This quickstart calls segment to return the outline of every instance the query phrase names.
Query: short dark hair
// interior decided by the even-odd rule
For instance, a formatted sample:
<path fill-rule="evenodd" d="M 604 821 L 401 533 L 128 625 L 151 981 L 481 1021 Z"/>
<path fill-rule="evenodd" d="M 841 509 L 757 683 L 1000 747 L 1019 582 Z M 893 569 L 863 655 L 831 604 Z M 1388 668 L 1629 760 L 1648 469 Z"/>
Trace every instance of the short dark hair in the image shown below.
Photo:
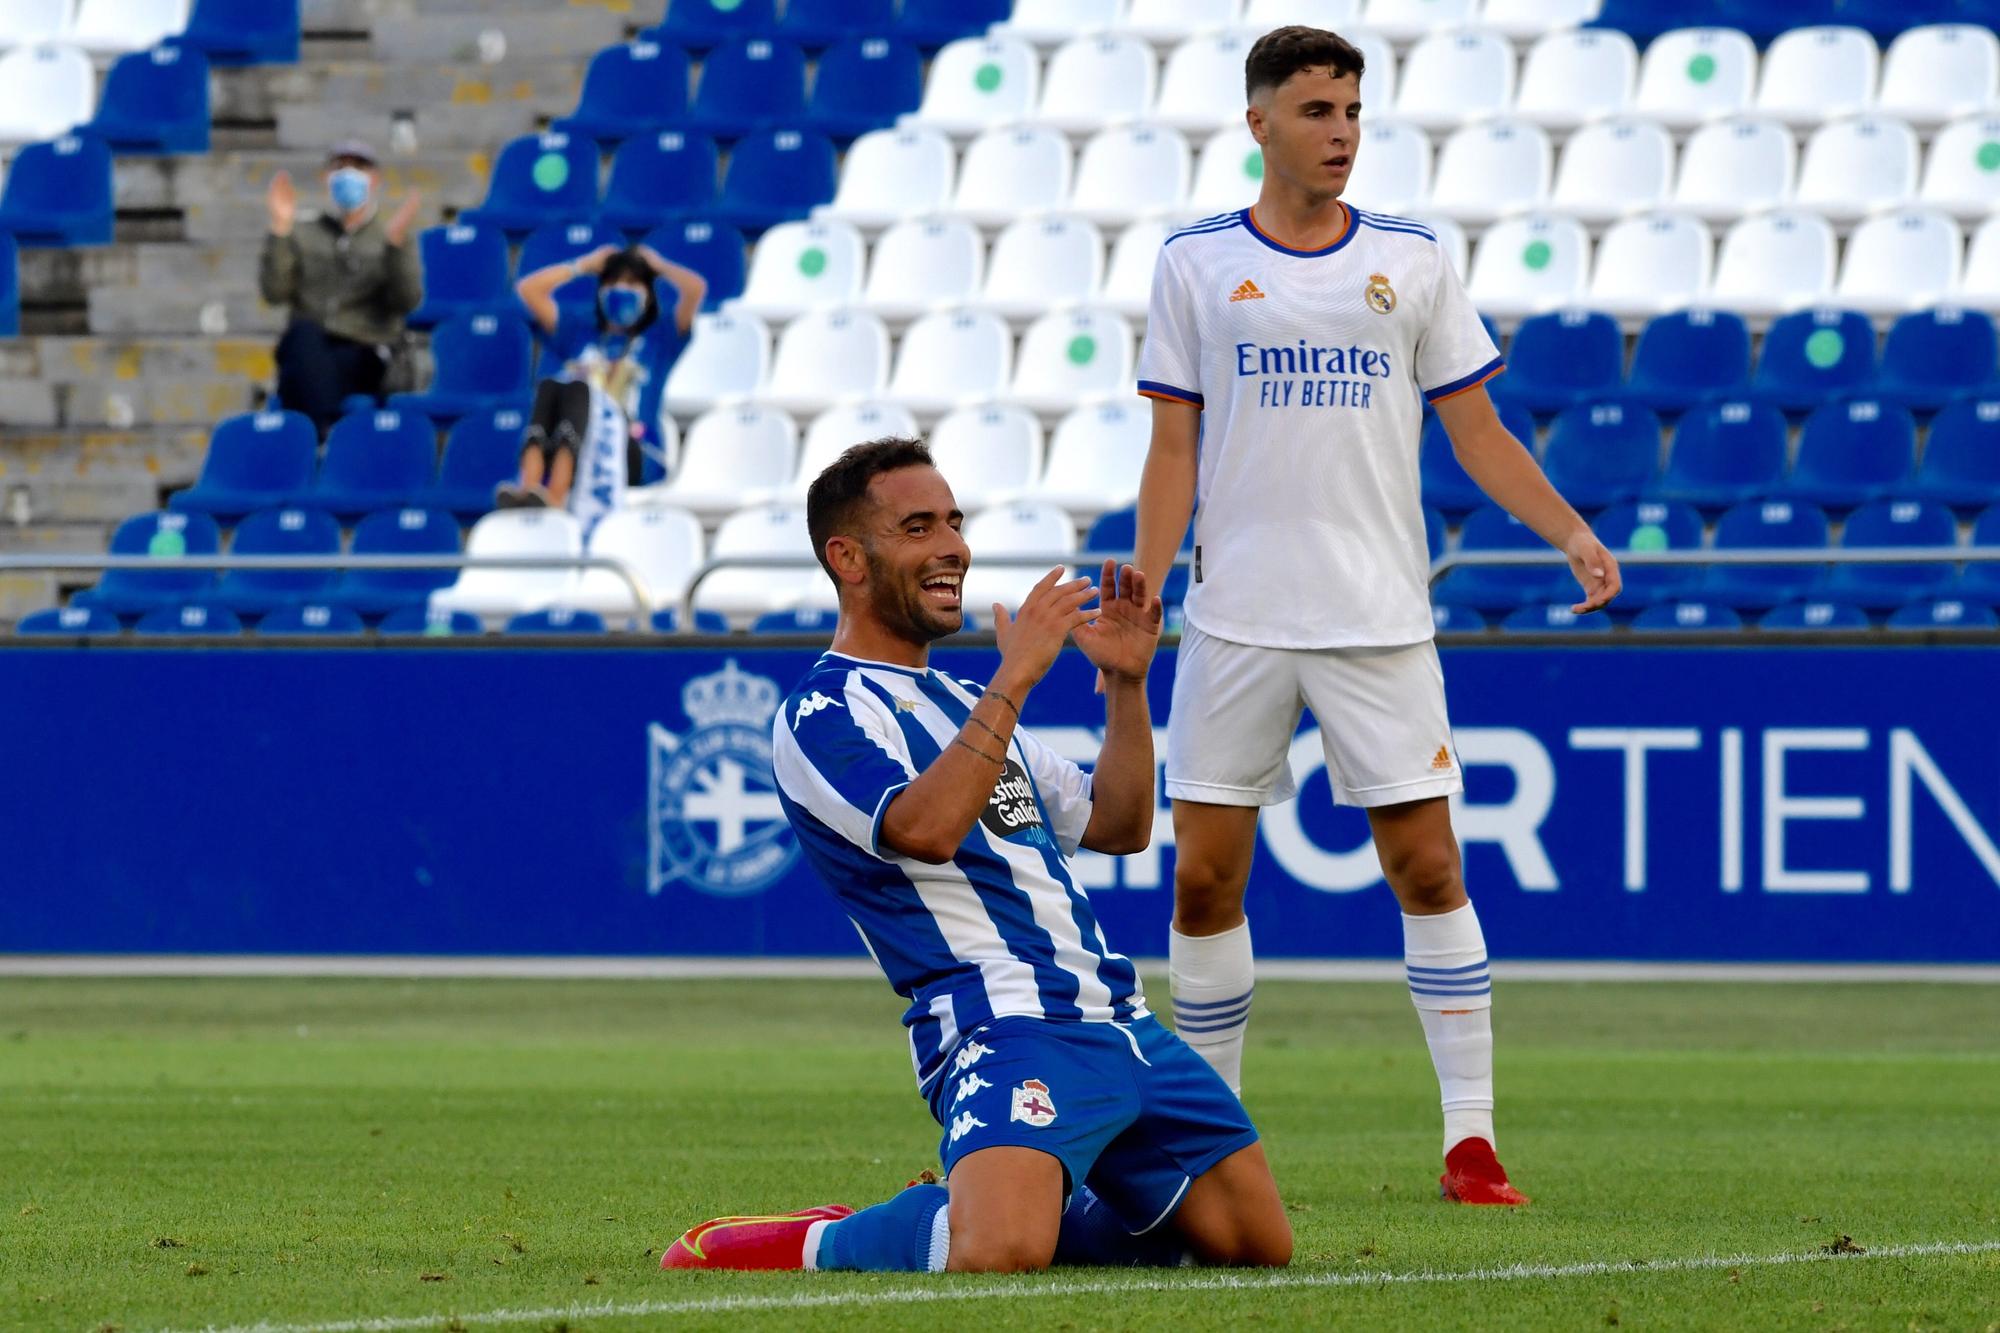
<path fill-rule="evenodd" d="M 598 275 L 599 289 L 622 280 L 632 280 L 642 285 L 646 292 L 646 304 L 638 321 L 624 332 L 633 336 L 642 334 L 659 318 L 660 310 L 655 271 L 636 247 L 630 247 L 607 257 Z M 600 308 L 596 314 L 599 332 L 608 331 L 609 325 Z"/>
<path fill-rule="evenodd" d="M 1301 69 L 1330 66 L 1335 77 L 1360 76 L 1365 72 L 1365 58 L 1358 48 L 1332 31 L 1299 25 L 1292 25 L 1268 31 L 1252 45 L 1245 62 L 1246 100 L 1253 100 L 1261 89 L 1275 89 Z"/>
<path fill-rule="evenodd" d="M 878 475 L 914 466 L 935 466 L 926 442 L 912 437 L 888 436 L 850 446 L 815 478 L 808 490 L 806 502 L 807 524 L 815 554 L 825 572 L 839 584 L 825 554 L 828 540 L 853 524 L 866 499 L 870 482 Z"/>

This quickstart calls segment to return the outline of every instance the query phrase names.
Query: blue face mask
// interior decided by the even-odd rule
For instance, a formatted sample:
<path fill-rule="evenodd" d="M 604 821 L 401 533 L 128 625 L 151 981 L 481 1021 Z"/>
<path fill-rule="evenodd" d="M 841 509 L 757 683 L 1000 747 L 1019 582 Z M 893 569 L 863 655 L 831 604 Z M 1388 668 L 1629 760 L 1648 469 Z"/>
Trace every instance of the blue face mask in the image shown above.
<path fill-rule="evenodd" d="M 332 172 L 328 181 L 329 196 L 335 208 L 344 214 L 354 212 L 367 204 L 371 191 L 371 182 L 367 173 L 352 167 L 345 167 Z"/>
<path fill-rule="evenodd" d="M 622 286 L 605 287 L 599 294 L 599 308 L 609 323 L 620 328 L 628 328 L 637 323 L 643 315 L 646 304 L 645 294 L 634 288 Z"/>

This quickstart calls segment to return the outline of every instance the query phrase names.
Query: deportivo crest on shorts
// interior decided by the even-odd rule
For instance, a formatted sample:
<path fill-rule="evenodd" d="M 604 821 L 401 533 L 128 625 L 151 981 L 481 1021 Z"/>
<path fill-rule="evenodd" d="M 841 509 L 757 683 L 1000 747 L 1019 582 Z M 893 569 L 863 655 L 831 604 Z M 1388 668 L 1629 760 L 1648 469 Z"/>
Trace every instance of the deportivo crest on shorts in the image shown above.
<path fill-rule="evenodd" d="M 1057 1112 L 1046 1084 L 1037 1079 L 1028 1079 L 1013 1089 L 1010 1119 L 1027 1123 L 1035 1127 L 1044 1127 L 1054 1122 L 1057 1117 Z"/>
<path fill-rule="evenodd" d="M 1386 315 L 1393 312 L 1397 303 L 1397 296 L 1387 277 L 1379 272 L 1371 275 L 1364 293 L 1365 303 L 1375 312 Z"/>

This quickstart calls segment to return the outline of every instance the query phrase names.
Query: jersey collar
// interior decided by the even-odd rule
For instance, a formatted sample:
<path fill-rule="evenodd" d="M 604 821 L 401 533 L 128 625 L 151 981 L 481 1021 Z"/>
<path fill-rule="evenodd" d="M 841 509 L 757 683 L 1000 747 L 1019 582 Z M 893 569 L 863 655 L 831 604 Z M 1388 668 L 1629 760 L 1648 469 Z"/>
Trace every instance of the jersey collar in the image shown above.
<path fill-rule="evenodd" d="M 1354 209 L 1342 202 L 1340 204 L 1346 224 L 1338 238 L 1323 248 L 1312 250 L 1299 249 L 1281 243 L 1263 230 L 1254 217 L 1254 207 L 1243 208 L 1241 216 L 1247 230 L 1263 244 L 1281 253 L 1296 257 L 1321 257 L 1338 251 L 1352 239 L 1357 230 L 1357 217 Z"/>
<path fill-rule="evenodd" d="M 866 667 L 892 671 L 919 679 L 928 678 L 931 674 L 931 668 L 913 668 L 906 665 L 887 663 L 830 650 L 822 654 L 822 660 L 835 659 Z"/>

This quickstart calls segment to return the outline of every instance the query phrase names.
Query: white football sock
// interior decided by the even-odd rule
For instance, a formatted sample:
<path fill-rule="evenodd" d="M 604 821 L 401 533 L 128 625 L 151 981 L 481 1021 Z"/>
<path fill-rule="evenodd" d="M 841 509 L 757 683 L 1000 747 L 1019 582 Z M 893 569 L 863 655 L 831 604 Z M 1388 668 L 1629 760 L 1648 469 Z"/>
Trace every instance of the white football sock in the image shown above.
<path fill-rule="evenodd" d="M 1232 1090 L 1240 1093 L 1243 1043 L 1254 992 L 1254 965 L 1251 936 L 1247 920 L 1234 928 L 1209 936 L 1188 936 L 1170 927 L 1170 980 L 1176 1033 L 1211 1065 Z"/>
<path fill-rule="evenodd" d="M 1448 913 L 1424 916 L 1403 915 L 1406 972 L 1413 1002 L 1418 1011 L 1441 1089 L 1445 1153 L 1465 1138 L 1478 1137 L 1494 1143 L 1493 1043 L 1490 1018 L 1491 986 L 1484 937 L 1471 902 Z"/>

